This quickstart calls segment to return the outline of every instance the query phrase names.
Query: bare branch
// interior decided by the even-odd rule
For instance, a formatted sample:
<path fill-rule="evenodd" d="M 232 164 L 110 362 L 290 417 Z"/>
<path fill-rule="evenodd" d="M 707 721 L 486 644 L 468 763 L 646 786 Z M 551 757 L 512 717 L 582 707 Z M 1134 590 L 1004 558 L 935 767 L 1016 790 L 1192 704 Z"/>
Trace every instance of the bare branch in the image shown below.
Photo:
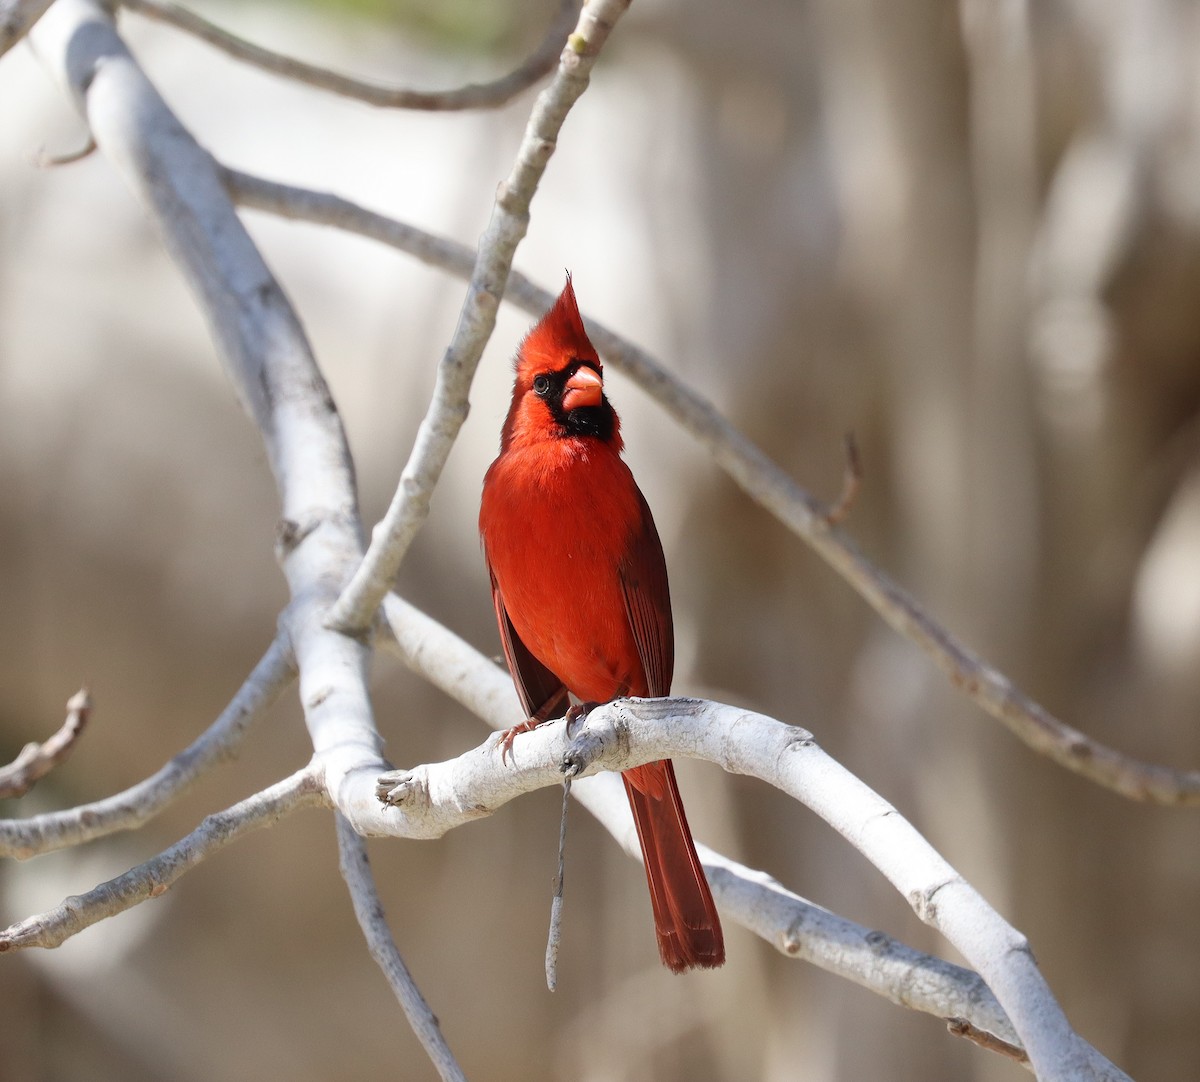
<path fill-rule="evenodd" d="M 217 720 L 195 741 L 147 779 L 111 797 L 77 807 L 24 819 L 0 820 L 0 855 L 24 859 L 49 851 L 86 842 L 119 831 L 135 829 L 154 817 L 214 765 L 233 758 L 246 734 L 296 675 L 290 653 L 282 639 L 276 639 Z"/>
<path fill-rule="evenodd" d="M 950 1033 L 967 1039 L 985 1049 L 1009 1058 L 1032 1070 L 1027 1053 L 1019 1045 L 999 1039 L 994 1034 L 979 1029 L 968 1020 L 960 1017 L 949 1017 L 947 1021 L 947 1027 Z"/>
<path fill-rule="evenodd" d="M 480 817 L 524 790 L 558 783 L 556 765 L 583 778 L 599 769 L 619 771 L 654 760 L 684 756 L 703 758 L 731 772 L 754 776 L 784 791 L 814 811 L 859 850 L 900 891 L 920 918 L 942 933 L 975 966 L 1006 1012 L 1040 1079 L 1127 1078 L 1074 1033 L 1036 966 L 1027 942 L 942 858 L 893 807 L 819 748 L 808 732 L 753 712 L 704 700 L 678 699 L 623 699 L 593 709 L 569 740 L 561 723 L 545 725 L 515 738 L 505 766 L 494 737 L 454 760 L 386 774 L 379 787 L 390 786 L 385 798 L 397 807 L 397 832 L 422 837 Z"/>
<path fill-rule="evenodd" d="M 551 83 L 537 98 L 510 176 L 499 187 L 491 219 L 481 241 L 462 311 L 452 340 L 439 365 L 432 399 L 388 510 L 374 529 L 370 548 L 329 616 L 330 626 L 352 634 L 370 626 L 408 548 L 428 514 L 430 498 L 468 410 L 468 393 L 481 353 L 494 328 L 496 312 L 509 275 L 515 250 L 527 231 L 531 201 L 554 149 L 558 134 L 572 106 L 587 87 L 591 69 L 614 24 L 628 6 L 630 0 L 595 0 L 585 6 Z"/>
<path fill-rule="evenodd" d="M 166 892 L 177 879 L 221 848 L 252 830 L 269 826 L 297 808 L 328 804 L 318 766 L 310 766 L 221 812 L 208 815 L 194 831 L 157 856 L 79 896 L 70 896 L 52 910 L 26 919 L 0 932 L 0 952 L 36 947 L 51 948 L 97 922 Z"/>
<path fill-rule="evenodd" d="M 785 956 L 800 959 L 870 990 L 896 1004 L 941 1018 L 957 1016 L 979 1033 L 993 1036 L 1006 1045 L 1019 1046 L 1020 1040 L 1003 1009 L 978 973 L 911 948 L 884 932 L 867 928 L 829 911 L 789 891 L 770 876 L 737 863 L 701 844 L 697 848 L 723 916 L 731 919 L 766 940 Z M 622 811 L 623 789 L 614 783 L 611 789 L 615 814 Z"/>
<path fill-rule="evenodd" d="M 1008 1044 L 1020 1043 L 1016 1030 L 979 975 L 912 950 L 881 934 L 846 921 L 784 890 L 770 876 L 746 869 L 700 844 L 698 848 L 722 913 L 769 941 L 786 954 L 808 960 L 906 1006 L 942 1017 L 959 1016 Z M 560 783 L 556 767 L 568 746 L 562 726 L 553 723 L 516 739 L 510 767 L 502 765 L 493 740 L 455 760 L 456 766 L 398 771 L 386 787 L 403 784 L 408 805 L 398 830 L 423 837 L 477 817 L 480 803 L 508 800 L 519 789 Z M 406 664 L 500 731 L 522 718 L 509 676 L 443 625 L 392 593 L 383 604 L 393 647 Z M 664 732 L 657 718 L 637 734 L 657 749 L 645 757 L 682 753 L 710 757 L 731 770 L 735 744 L 754 742 L 740 731 L 736 742 L 728 737 L 725 723 L 762 716 L 713 705 L 708 725 L 681 719 L 678 731 Z M 575 781 L 571 792 L 598 818 L 631 856 L 638 853 L 638 844 L 621 785 L 613 774 Z M 878 796 L 868 794 L 860 833 L 872 837 L 879 822 L 894 819 L 913 837 L 919 867 L 933 868 L 933 879 L 944 882 L 948 866 Z M 1093 1078 L 1125 1078 L 1087 1046 L 1083 1047 Z M 818 750 L 808 760 L 818 779 L 824 770 L 846 773 Z M 465 764 L 479 785 L 460 785 L 456 769 Z M 766 774 L 776 770 L 769 749 L 756 752 Z M 790 738 L 799 731 L 766 718 L 763 723 Z M 852 778 L 847 791 L 858 800 L 870 790 Z M 691 705 L 695 700 L 661 700 L 663 710 L 676 701 Z M 1008 941 L 1017 934 L 1002 923 Z M 987 905 L 962 884 L 980 907 Z M 664 736 L 671 748 L 654 743 Z M 874 838 L 877 847 L 893 843 Z M 897 853 L 890 860 L 905 862 Z"/>
<path fill-rule="evenodd" d="M 456 241 L 436 235 L 365 208 L 339 196 L 272 181 L 221 166 L 222 179 L 231 199 L 241 205 L 295 220 L 330 226 L 372 239 L 414 256 L 428 265 L 445 270 L 460 278 L 470 279 L 477 257 L 475 249 Z M 504 297 L 510 301 L 524 296 L 523 290 L 533 290 L 531 298 L 550 295 L 532 285 L 519 271 L 511 270 L 508 279 Z M 527 307 L 525 300 L 517 299 L 519 306 Z"/>
<path fill-rule="evenodd" d="M 498 108 L 526 90 L 552 70 L 576 17 L 576 4 L 571 0 L 562 0 L 558 14 L 535 50 L 514 70 L 495 80 L 444 91 L 422 91 L 379 84 L 343 75 L 255 45 L 217 26 L 191 11 L 167 0 L 119 0 L 121 5 L 147 18 L 174 26 L 239 59 L 274 74 L 377 107 L 437 111 Z"/>
<path fill-rule="evenodd" d="M 53 0 L 0 0 L 0 57 L 26 35 L 49 7 Z"/>
<path fill-rule="evenodd" d="M 978 973 L 917 950 L 880 931 L 873 930 L 831 912 L 787 890 L 768 874 L 742 865 L 698 842 L 696 847 L 723 918 L 735 922 L 761 937 L 787 957 L 803 960 L 904 1007 L 941 1018 L 958 1016 L 972 1031 L 960 1034 L 981 1044 L 989 1037 L 999 1046 L 1020 1048 L 1020 1039 L 1002 1007 Z M 598 819 L 630 857 L 640 860 L 640 850 L 623 787 L 614 774 L 607 773 L 587 778 L 572 789 L 580 802 Z"/>
<path fill-rule="evenodd" d="M 262 430 L 284 506 L 277 547 L 294 601 L 281 620 L 299 668 L 301 698 L 315 754 L 303 781 L 307 799 L 333 802 L 361 833 L 381 817 L 370 784 L 383 765 L 366 684 L 367 645 L 323 627 L 324 612 L 363 550 L 351 460 L 337 412 L 296 316 L 241 225 L 220 184 L 215 164 L 176 120 L 133 61 L 103 10 L 85 0 L 59 0 L 52 23 L 37 42 L 82 106 L 97 142 L 148 205 L 171 253 L 181 265 L 211 325 L 225 365 L 246 406 Z M 164 855 L 165 869 L 135 870 L 84 897 L 0 935 L 0 948 L 55 942 L 108 913 L 149 897 L 182 854 L 201 860 L 206 848 L 195 835 Z M 230 838 L 272 811 L 261 798 L 238 807 L 208 825 Z M 397 976 L 396 962 L 373 918 L 366 927 L 370 947 L 391 980 Z M 441 1069 L 451 1063 L 430 1038 L 428 1023 L 408 996 L 405 1002 L 419 1036 Z M 364 901 L 363 888 L 351 887 L 356 906 Z"/>
<path fill-rule="evenodd" d="M 849 514 L 858 496 L 861 486 L 863 474 L 861 459 L 856 439 L 852 433 L 846 433 L 843 439 L 844 450 L 846 459 L 842 490 L 836 502 L 825 511 L 824 518 L 828 525 L 840 525 Z"/>
<path fill-rule="evenodd" d="M 370 829 L 370 783 L 359 787 L 365 798 L 356 806 L 342 786 L 346 776 L 360 769 L 365 780 L 383 764 L 366 683 L 367 644 L 323 628 L 325 613 L 364 550 L 352 462 L 337 410 L 295 312 L 239 220 L 222 187 L 216 165 L 169 110 L 117 34 L 109 13 L 93 0 L 59 0 L 33 34 L 35 47 L 81 108 L 98 145 L 145 204 L 169 251 L 180 267 L 208 321 L 222 361 L 247 410 L 261 429 L 282 502 L 278 552 L 294 601 L 281 619 L 297 664 L 306 723 L 332 799 L 360 830 Z"/>
<path fill-rule="evenodd" d="M 69 699 L 66 705 L 67 715 L 61 728 L 43 743 L 28 743 L 12 763 L 0 769 L 0 800 L 24 795 L 43 777 L 68 756 L 90 717 L 92 702 L 88 689 L 83 688 Z"/>
<path fill-rule="evenodd" d="M 559 946 L 561 941 L 561 929 L 564 900 L 565 862 L 568 816 L 572 779 L 570 775 L 565 775 L 563 781 L 563 796 L 560 823 L 557 866 L 553 882 L 551 910 L 545 957 L 545 972 L 548 990 L 553 993 L 557 987 L 557 977 Z"/>
<path fill-rule="evenodd" d="M 411 1026 L 442 1079 L 452 1082 L 465 1082 L 465 1077 L 443 1036 L 437 1018 L 421 993 L 397 948 L 386 922 L 363 840 L 342 815 L 335 813 L 341 872 L 347 884 L 356 915 L 372 956 L 383 971 Z"/>
<path fill-rule="evenodd" d="M 918 645 L 962 692 L 1027 745 L 1066 768 L 1128 798 L 1181 806 L 1200 806 L 1200 772 L 1145 763 L 1102 744 L 1056 718 L 934 620 L 915 599 L 861 554 L 851 539 L 830 521 L 831 510 L 815 499 L 718 412 L 715 406 L 670 372 L 650 354 L 590 318 L 586 321 L 590 336 L 608 362 L 634 380 L 709 451 L 742 490 L 818 551 L 895 630 Z M 225 180 L 238 203 L 291 217 L 336 226 L 383 242 L 460 277 L 470 273 L 473 253 L 466 246 L 367 211 L 344 199 L 225 171 Z M 539 316 L 553 303 L 554 296 L 515 270 L 509 276 L 505 297 L 526 311 Z"/>
<path fill-rule="evenodd" d="M 1180 770 L 1136 760 L 1102 744 L 1056 718 L 934 620 L 908 592 L 864 557 L 850 537 L 826 521 L 827 510 L 719 413 L 714 406 L 665 369 L 647 353 L 592 321 L 587 321 L 590 336 L 604 357 L 635 380 L 705 447 L 743 490 L 813 548 L 898 632 L 918 645 L 960 690 L 1032 748 L 1060 765 L 1124 796 L 1164 804 L 1194 806 L 1200 804 L 1200 770 Z"/>
<path fill-rule="evenodd" d="M 861 852 L 907 900 L 919 917 L 942 933 L 982 976 L 1006 1011 L 1040 1079 L 1123 1078 L 1127 1077 L 1074 1033 L 1037 968 L 1028 944 L 890 805 L 820 749 L 807 732 L 748 711 L 691 700 L 621 700 L 591 712 L 570 743 L 571 762 L 622 766 L 647 752 L 646 761 L 675 754 L 697 754 L 732 772 L 752 774 L 790 794 L 820 816 Z M 647 745 L 630 758 L 625 749 L 642 743 Z"/>

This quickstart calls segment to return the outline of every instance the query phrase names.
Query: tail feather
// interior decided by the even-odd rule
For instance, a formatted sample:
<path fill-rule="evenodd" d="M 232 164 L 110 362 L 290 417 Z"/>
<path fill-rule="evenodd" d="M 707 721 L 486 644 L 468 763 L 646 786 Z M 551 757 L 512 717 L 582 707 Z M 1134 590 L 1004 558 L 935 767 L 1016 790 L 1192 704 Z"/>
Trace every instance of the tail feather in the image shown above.
<path fill-rule="evenodd" d="M 670 760 L 665 760 L 645 765 L 622 774 L 640 840 L 649 887 L 660 954 L 665 965 L 677 974 L 693 967 L 713 968 L 724 964 L 725 954 L 721 925 L 702 866 L 696 853 Z"/>

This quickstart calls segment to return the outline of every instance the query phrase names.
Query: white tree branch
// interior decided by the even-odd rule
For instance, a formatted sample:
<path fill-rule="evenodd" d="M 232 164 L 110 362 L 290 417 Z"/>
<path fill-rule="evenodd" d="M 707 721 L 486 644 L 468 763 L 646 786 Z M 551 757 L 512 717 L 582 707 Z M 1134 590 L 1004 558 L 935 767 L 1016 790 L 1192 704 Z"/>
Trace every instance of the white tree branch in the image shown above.
<path fill-rule="evenodd" d="M 335 815 L 342 876 L 346 882 L 356 915 L 371 954 L 383 972 L 407 1017 L 411 1027 L 438 1071 L 440 1077 L 448 1082 L 465 1082 L 465 1076 L 443 1037 L 438 1020 L 417 986 L 397 948 L 387 923 L 369 863 L 364 840 L 341 814 Z"/>
<path fill-rule="evenodd" d="M 338 414 L 296 314 L 243 227 L 223 189 L 215 163 L 175 118 L 121 41 L 106 10 L 92 0 L 59 0 L 32 34 L 36 48 L 78 103 L 100 148 L 142 199 L 205 314 L 230 379 L 262 432 L 283 505 L 277 548 L 293 600 L 281 621 L 297 664 L 306 722 L 333 801 L 362 832 L 375 816 L 367 800 L 357 807 L 343 789 L 346 778 L 360 768 L 367 778 L 380 767 L 380 739 L 375 728 L 366 683 L 367 644 L 323 628 L 325 613 L 363 551 L 351 458 Z"/>
<path fill-rule="evenodd" d="M 495 737 L 453 760 L 383 775 L 379 793 L 397 807 L 398 830 L 407 836 L 428 837 L 487 814 L 520 792 L 558 782 L 560 767 L 581 778 L 601 770 L 617 771 L 658 759 L 684 756 L 706 759 L 731 772 L 758 777 L 805 804 L 855 846 L 906 899 L 920 918 L 942 933 L 978 971 L 1005 1010 L 1040 1079 L 1122 1079 L 1124 1075 L 1074 1033 L 1034 961 L 1027 942 L 890 805 L 821 750 L 806 731 L 753 712 L 709 701 L 677 699 L 623 699 L 594 709 L 569 740 L 563 723 L 552 723 L 515 738 L 507 764 L 502 763 Z"/>
<path fill-rule="evenodd" d="M 46 852 L 83 843 L 116 832 L 134 829 L 144 824 L 195 783 L 209 768 L 233 758 L 249 730 L 296 675 L 290 653 L 282 639 L 276 639 L 219 717 L 200 737 L 148 778 L 115 795 L 80 806 L 23 819 L 0 820 L 0 857 L 28 858 Z"/>
<path fill-rule="evenodd" d="M 496 108 L 513 99 L 551 71 L 576 18 L 574 0 L 563 0 L 558 13 L 534 52 L 514 70 L 493 81 L 442 91 L 423 91 L 385 85 L 354 78 L 257 46 L 219 27 L 189 10 L 168 0 L 119 0 L 121 5 L 146 17 L 175 27 L 196 37 L 238 59 L 275 74 L 378 107 L 438 111 Z"/>
<path fill-rule="evenodd" d="M 905 1005 L 951 1019 L 965 1019 L 954 1030 L 990 1044 L 973 1031 L 992 1035 L 1003 1044 L 1018 1045 L 1019 1037 L 978 975 L 915 951 L 806 902 L 761 873 L 753 872 L 701 846 L 700 851 L 722 910 L 790 955 L 804 957 Z M 246 830 L 273 822 L 293 804 L 328 802 L 316 766 L 204 822 L 197 831 L 157 858 L 45 914 L 29 918 L 0 935 L 0 950 L 55 945 L 98 920 L 159 894 L 184 871 Z M 499 766 L 493 741 L 459 758 L 474 774 L 493 774 L 490 783 L 463 786 L 464 773 L 453 763 L 407 773 L 402 793 L 410 814 L 391 825 L 390 833 L 430 837 L 474 817 L 541 783 L 554 784 L 560 778 L 556 766 L 568 748 L 561 725 L 551 725 L 517 739 L 512 766 Z M 393 595 L 386 606 L 406 659 L 436 683 L 502 727 L 518 717 L 515 699 L 507 676 L 453 634 Z M 598 748 L 644 746 L 640 759 L 708 748 L 734 749 L 746 735 L 713 737 L 722 713 L 734 714 L 739 728 L 756 721 L 803 743 L 808 735 L 765 718 L 713 704 L 700 704 L 716 716 L 697 741 L 687 715 L 674 711 L 675 700 L 630 701 L 648 714 L 635 741 L 620 728 L 602 727 L 608 714 L 628 709 L 629 702 L 593 712 L 579 737 L 599 731 Z M 437 1040 L 421 1029 L 437 1023 L 423 1014 L 422 999 L 410 1000 L 403 987 L 407 972 L 395 950 L 359 861 L 365 856 L 345 847 L 350 833 L 339 825 L 344 871 L 370 946 L 423 1040 Z M 638 850 L 623 794 L 613 774 L 578 782 L 574 791 L 633 855 Z M 597 759 L 590 767 L 623 765 L 625 759 Z M 1097 1078 L 1121 1077 L 1091 1063 Z M 748 762 L 742 749 L 722 765 Z M 842 797 L 834 792 L 825 802 L 841 807 Z M 453 1071 L 432 1051 L 440 1070 Z M 306 798 L 310 790 L 321 793 L 319 800 Z M 886 836 L 875 843 L 888 850 Z M 665 716 L 676 730 L 661 726 Z"/>
<path fill-rule="evenodd" d="M 481 355 L 495 325 L 496 312 L 510 272 L 515 251 L 528 229 L 530 203 L 556 145 L 557 136 L 571 107 L 587 87 L 592 67 L 615 22 L 628 6 L 630 0 L 591 0 L 582 10 L 576 30 L 569 37 L 554 78 L 535 103 L 511 173 L 498 189 L 491 220 L 482 238 L 455 333 L 439 365 L 433 395 L 387 513 L 373 530 L 370 548 L 330 615 L 330 626 L 353 634 L 370 627 L 408 548 L 428 514 L 430 498 L 467 413 L 469 388 Z"/>
<path fill-rule="evenodd" d="M 52 948 L 97 922 L 166 892 L 177 879 L 221 848 L 252 830 L 273 825 L 288 813 L 302 807 L 328 805 L 318 765 L 310 766 L 221 812 L 207 816 L 195 830 L 157 856 L 83 894 L 69 897 L 51 911 L 27 918 L 0 932 L 0 953 L 34 947 Z"/>
<path fill-rule="evenodd" d="M 697 846 L 722 913 L 767 939 L 788 955 L 805 957 L 898 1003 L 950 1019 L 959 1017 L 1008 1044 L 1028 1047 L 1029 1032 L 1054 1069 L 1038 1077 L 1122 1079 L 1126 1076 L 1073 1034 L 1036 968 L 1025 943 L 890 806 L 812 744 L 808 734 L 761 715 L 695 700 L 629 700 L 591 712 L 575 743 L 592 731 L 612 734 L 611 769 L 674 754 L 707 758 L 732 771 L 753 774 L 791 794 L 828 820 L 885 873 L 923 919 L 937 927 L 980 969 L 981 976 L 921 954 L 804 902 L 761 873 L 747 870 L 702 845 Z M 429 837 L 487 814 L 522 791 L 561 782 L 558 768 L 570 745 L 562 723 L 553 723 L 516 738 L 507 766 L 501 762 L 494 737 L 449 763 L 393 772 L 380 779 L 380 787 L 405 801 L 392 828 L 406 836 Z M 448 629 L 393 593 L 383 603 L 392 647 L 408 665 L 499 731 L 522 719 L 509 676 Z M 623 791 L 614 774 L 577 780 L 571 790 L 633 857 L 640 851 Z M 633 717 L 631 703 L 649 716 L 634 729 L 630 720 L 621 730 L 607 723 Z M 1075 1076 L 1055 1072 L 1084 1063 L 1086 1072 Z M 967 951 L 955 936 L 976 941 Z"/>
<path fill-rule="evenodd" d="M 990 1034 L 1005 1044 L 1020 1049 L 1020 1039 L 999 1002 L 979 974 L 910 947 L 883 932 L 872 930 L 831 912 L 786 889 L 768 874 L 749 868 L 698 842 L 697 849 L 722 916 L 760 936 L 787 957 L 804 960 L 826 971 L 857 984 L 897 1004 L 947 1020 L 963 1019 L 977 1032 Z M 605 773 L 573 783 L 572 793 L 605 828 L 631 858 L 641 860 L 640 849 L 624 789 L 615 774 Z"/>
<path fill-rule="evenodd" d="M 371 794 L 371 779 L 383 765 L 367 687 L 368 644 L 325 628 L 325 614 L 364 551 L 352 462 L 338 413 L 295 313 L 240 222 L 222 186 L 218 167 L 172 114 L 122 42 L 106 9 L 91 0 L 60 0 L 34 32 L 35 47 L 82 110 L 97 144 L 143 201 L 206 316 L 223 363 L 242 400 L 262 432 L 283 507 L 277 549 L 293 600 L 280 620 L 299 673 L 301 701 L 314 752 L 311 778 L 322 782 L 325 796 L 362 834 L 381 818 Z"/>
<path fill-rule="evenodd" d="M 634 380 L 711 453 L 714 459 L 745 492 L 826 559 L 894 629 L 920 647 L 961 691 L 1030 747 L 1068 769 L 1129 798 L 1181 806 L 1200 806 L 1200 770 L 1181 770 L 1137 760 L 1099 742 L 1058 719 L 940 625 L 912 596 L 863 556 L 849 536 L 836 527 L 841 499 L 830 512 L 722 415 L 716 407 L 641 348 L 592 319 L 586 320 L 590 336 L 606 360 Z M 329 225 L 378 240 L 459 277 L 470 275 L 475 254 L 466 246 L 374 213 L 336 196 L 284 185 L 228 170 L 223 175 L 233 198 L 243 205 L 289 217 Z M 540 315 L 553 303 L 554 295 L 513 270 L 504 297 L 531 314 Z"/>
<path fill-rule="evenodd" d="M 873 930 L 831 912 L 787 890 L 772 877 L 739 864 L 699 843 L 697 849 L 722 913 L 770 943 L 785 956 L 803 960 L 885 997 L 895 1004 L 952 1021 L 962 1021 L 1012 1047 L 1020 1049 L 1020 1040 L 1008 1017 L 979 973 L 914 949 L 882 931 Z M 616 808 L 624 794 L 620 786 L 609 787 Z"/>

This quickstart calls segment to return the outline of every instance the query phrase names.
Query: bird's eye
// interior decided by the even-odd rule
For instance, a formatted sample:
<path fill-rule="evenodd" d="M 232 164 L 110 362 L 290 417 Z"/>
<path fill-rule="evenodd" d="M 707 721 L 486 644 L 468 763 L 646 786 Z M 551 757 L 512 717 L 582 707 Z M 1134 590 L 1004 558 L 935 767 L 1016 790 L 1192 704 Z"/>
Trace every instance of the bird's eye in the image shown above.
<path fill-rule="evenodd" d="M 551 382 L 548 376 L 542 374 L 534 378 L 533 385 L 533 390 L 540 396 L 545 397 L 549 391 L 551 386 Z"/>

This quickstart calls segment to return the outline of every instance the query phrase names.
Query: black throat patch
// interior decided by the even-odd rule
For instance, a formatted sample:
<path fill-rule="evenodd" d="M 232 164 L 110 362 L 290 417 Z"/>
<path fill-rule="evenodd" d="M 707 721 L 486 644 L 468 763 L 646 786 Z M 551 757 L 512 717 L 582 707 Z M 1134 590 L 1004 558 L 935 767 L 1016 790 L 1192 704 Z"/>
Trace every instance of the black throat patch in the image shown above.
<path fill-rule="evenodd" d="M 555 422 L 563 431 L 564 435 L 590 437 L 605 441 L 611 439 L 615 425 L 615 414 L 605 396 L 598 406 L 584 406 L 566 411 L 562 405 L 566 382 L 582 367 L 590 368 L 599 375 L 599 369 L 588 361 L 574 360 L 561 371 L 538 374 L 534 383 L 534 393 L 544 401 Z"/>

